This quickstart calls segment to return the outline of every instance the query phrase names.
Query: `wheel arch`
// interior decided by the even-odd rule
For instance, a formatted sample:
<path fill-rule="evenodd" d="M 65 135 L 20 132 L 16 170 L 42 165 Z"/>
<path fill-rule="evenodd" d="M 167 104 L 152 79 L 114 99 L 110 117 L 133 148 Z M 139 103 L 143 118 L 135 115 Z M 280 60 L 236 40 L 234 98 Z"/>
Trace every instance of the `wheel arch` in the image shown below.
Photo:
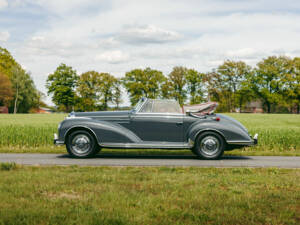
<path fill-rule="evenodd" d="M 208 128 L 204 128 L 206 129 L 202 129 L 197 132 L 196 133 L 193 138 L 194 143 L 193 147 L 195 146 L 197 139 L 199 136 L 200 135 L 204 133 L 205 132 L 211 132 L 216 133 L 221 136 L 221 139 L 222 137 L 224 142 L 227 146 L 227 142 L 225 137 L 224 134 L 216 129 Z"/>
<path fill-rule="evenodd" d="M 67 139 L 70 134 L 75 131 L 82 130 L 89 132 L 95 139 L 98 145 L 99 143 L 99 141 L 97 136 L 94 131 L 90 128 L 85 126 L 79 125 L 75 125 L 77 126 L 70 127 L 66 132 L 64 137 L 65 141 L 65 143 Z"/>

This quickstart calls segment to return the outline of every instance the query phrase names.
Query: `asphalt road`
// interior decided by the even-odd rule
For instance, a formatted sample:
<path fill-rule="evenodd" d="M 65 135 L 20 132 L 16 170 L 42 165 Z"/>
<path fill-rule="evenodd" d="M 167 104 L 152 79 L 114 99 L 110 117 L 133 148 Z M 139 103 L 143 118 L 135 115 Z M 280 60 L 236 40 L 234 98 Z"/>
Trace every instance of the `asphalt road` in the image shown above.
<path fill-rule="evenodd" d="M 185 166 L 208 167 L 268 167 L 291 168 L 300 168 L 300 157 L 263 156 L 226 156 L 219 160 L 201 160 L 193 156 L 183 156 L 179 155 L 175 156 L 150 156 L 128 155 L 119 155 L 113 154 L 97 155 L 96 157 L 88 159 L 74 159 L 65 154 L 16 154 L 4 153 L 0 155 L 0 162 L 14 162 L 18 164 L 29 165 L 68 165 L 91 166 Z"/>

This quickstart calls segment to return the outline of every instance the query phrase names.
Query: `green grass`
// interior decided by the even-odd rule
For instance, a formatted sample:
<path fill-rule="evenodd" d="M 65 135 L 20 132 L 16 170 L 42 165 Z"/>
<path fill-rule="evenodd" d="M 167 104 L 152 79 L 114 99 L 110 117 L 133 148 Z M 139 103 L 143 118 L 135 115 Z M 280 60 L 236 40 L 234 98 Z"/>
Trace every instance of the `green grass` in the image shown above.
<path fill-rule="evenodd" d="M 2 114 L 0 117 L 0 152 L 24 152 L 59 153 L 65 152 L 65 147 L 53 147 L 53 133 L 57 132 L 58 123 L 66 117 L 66 114 L 26 114 L 8 115 Z M 240 150 L 235 150 L 225 154 L 252 155 L 277 155 L 300 156 L 300 115 L 282 114 L 227 114 L 238 120 L 245 125 L 252 134 L 259 133 L 259 144 L 255 147 L 251 147 Z M 103 153 L 109 153 L 144 154 L 191 154 L 191 151 L 177 151 L 155 150 L 112 150 L 104 149 Z"/>
<path fill-rule="evenodd" d="M 277 169 L 219 168 L 189 168 L 145 167 L 140 168 L 120 167 L 109 168 L 105 167 L 28 167 L 10 165 L 0 166 L 0 224 L 31 224 L 110 224 L 213 224 L 300 224 L 300 170 Z"/>

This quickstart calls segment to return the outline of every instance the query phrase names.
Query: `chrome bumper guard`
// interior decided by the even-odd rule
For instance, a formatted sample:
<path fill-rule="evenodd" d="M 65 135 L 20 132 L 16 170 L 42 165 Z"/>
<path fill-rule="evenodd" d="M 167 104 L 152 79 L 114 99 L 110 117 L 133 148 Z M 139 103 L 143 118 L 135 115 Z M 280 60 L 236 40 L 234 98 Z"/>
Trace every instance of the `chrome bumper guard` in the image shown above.
<path fill-rule="evenodd" d="M 258 134 L 256 133 L 253 138 L 254 144 L 255 145 L 259 144 L 258 143 Z"/>
<path fill-rule="evenodd" d="M 56 145 L 60 145 L 64 144 L 64 141 L 62 141 L 58 139 L 58 136 L 55 132 L 54 134 L 54 144 Z"/>

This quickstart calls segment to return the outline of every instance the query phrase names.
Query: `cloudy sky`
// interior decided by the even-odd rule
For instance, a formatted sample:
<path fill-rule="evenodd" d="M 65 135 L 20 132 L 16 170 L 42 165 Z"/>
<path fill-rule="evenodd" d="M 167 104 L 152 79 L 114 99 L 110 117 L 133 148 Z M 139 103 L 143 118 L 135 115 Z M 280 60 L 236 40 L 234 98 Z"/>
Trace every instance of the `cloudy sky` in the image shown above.
<path fill-rule="evenodd" d="M 203 72 L 207 72 L 227 59 L 238 60 L 243 60 L 254 66 L 261 58 L 271 55 L 277 55 L 300 56 L 300 0 L 157 0 L 21 0 L 0 0 L 0 46 L 8 49 L 22 66 L 31 73 L 38 89 L 46 93 L 45 82 L 48 74 L 53 72 L 59 64 L 63 62 L 75 68 L 79 73 L 91 70 L 102 72 L 108 72 L 118 77 L 124 76 L 125 72 L 135 68 L 142 68 L 149 67 L 161 70 L 167 75 L 175 65 L 187 66 Z"/>

